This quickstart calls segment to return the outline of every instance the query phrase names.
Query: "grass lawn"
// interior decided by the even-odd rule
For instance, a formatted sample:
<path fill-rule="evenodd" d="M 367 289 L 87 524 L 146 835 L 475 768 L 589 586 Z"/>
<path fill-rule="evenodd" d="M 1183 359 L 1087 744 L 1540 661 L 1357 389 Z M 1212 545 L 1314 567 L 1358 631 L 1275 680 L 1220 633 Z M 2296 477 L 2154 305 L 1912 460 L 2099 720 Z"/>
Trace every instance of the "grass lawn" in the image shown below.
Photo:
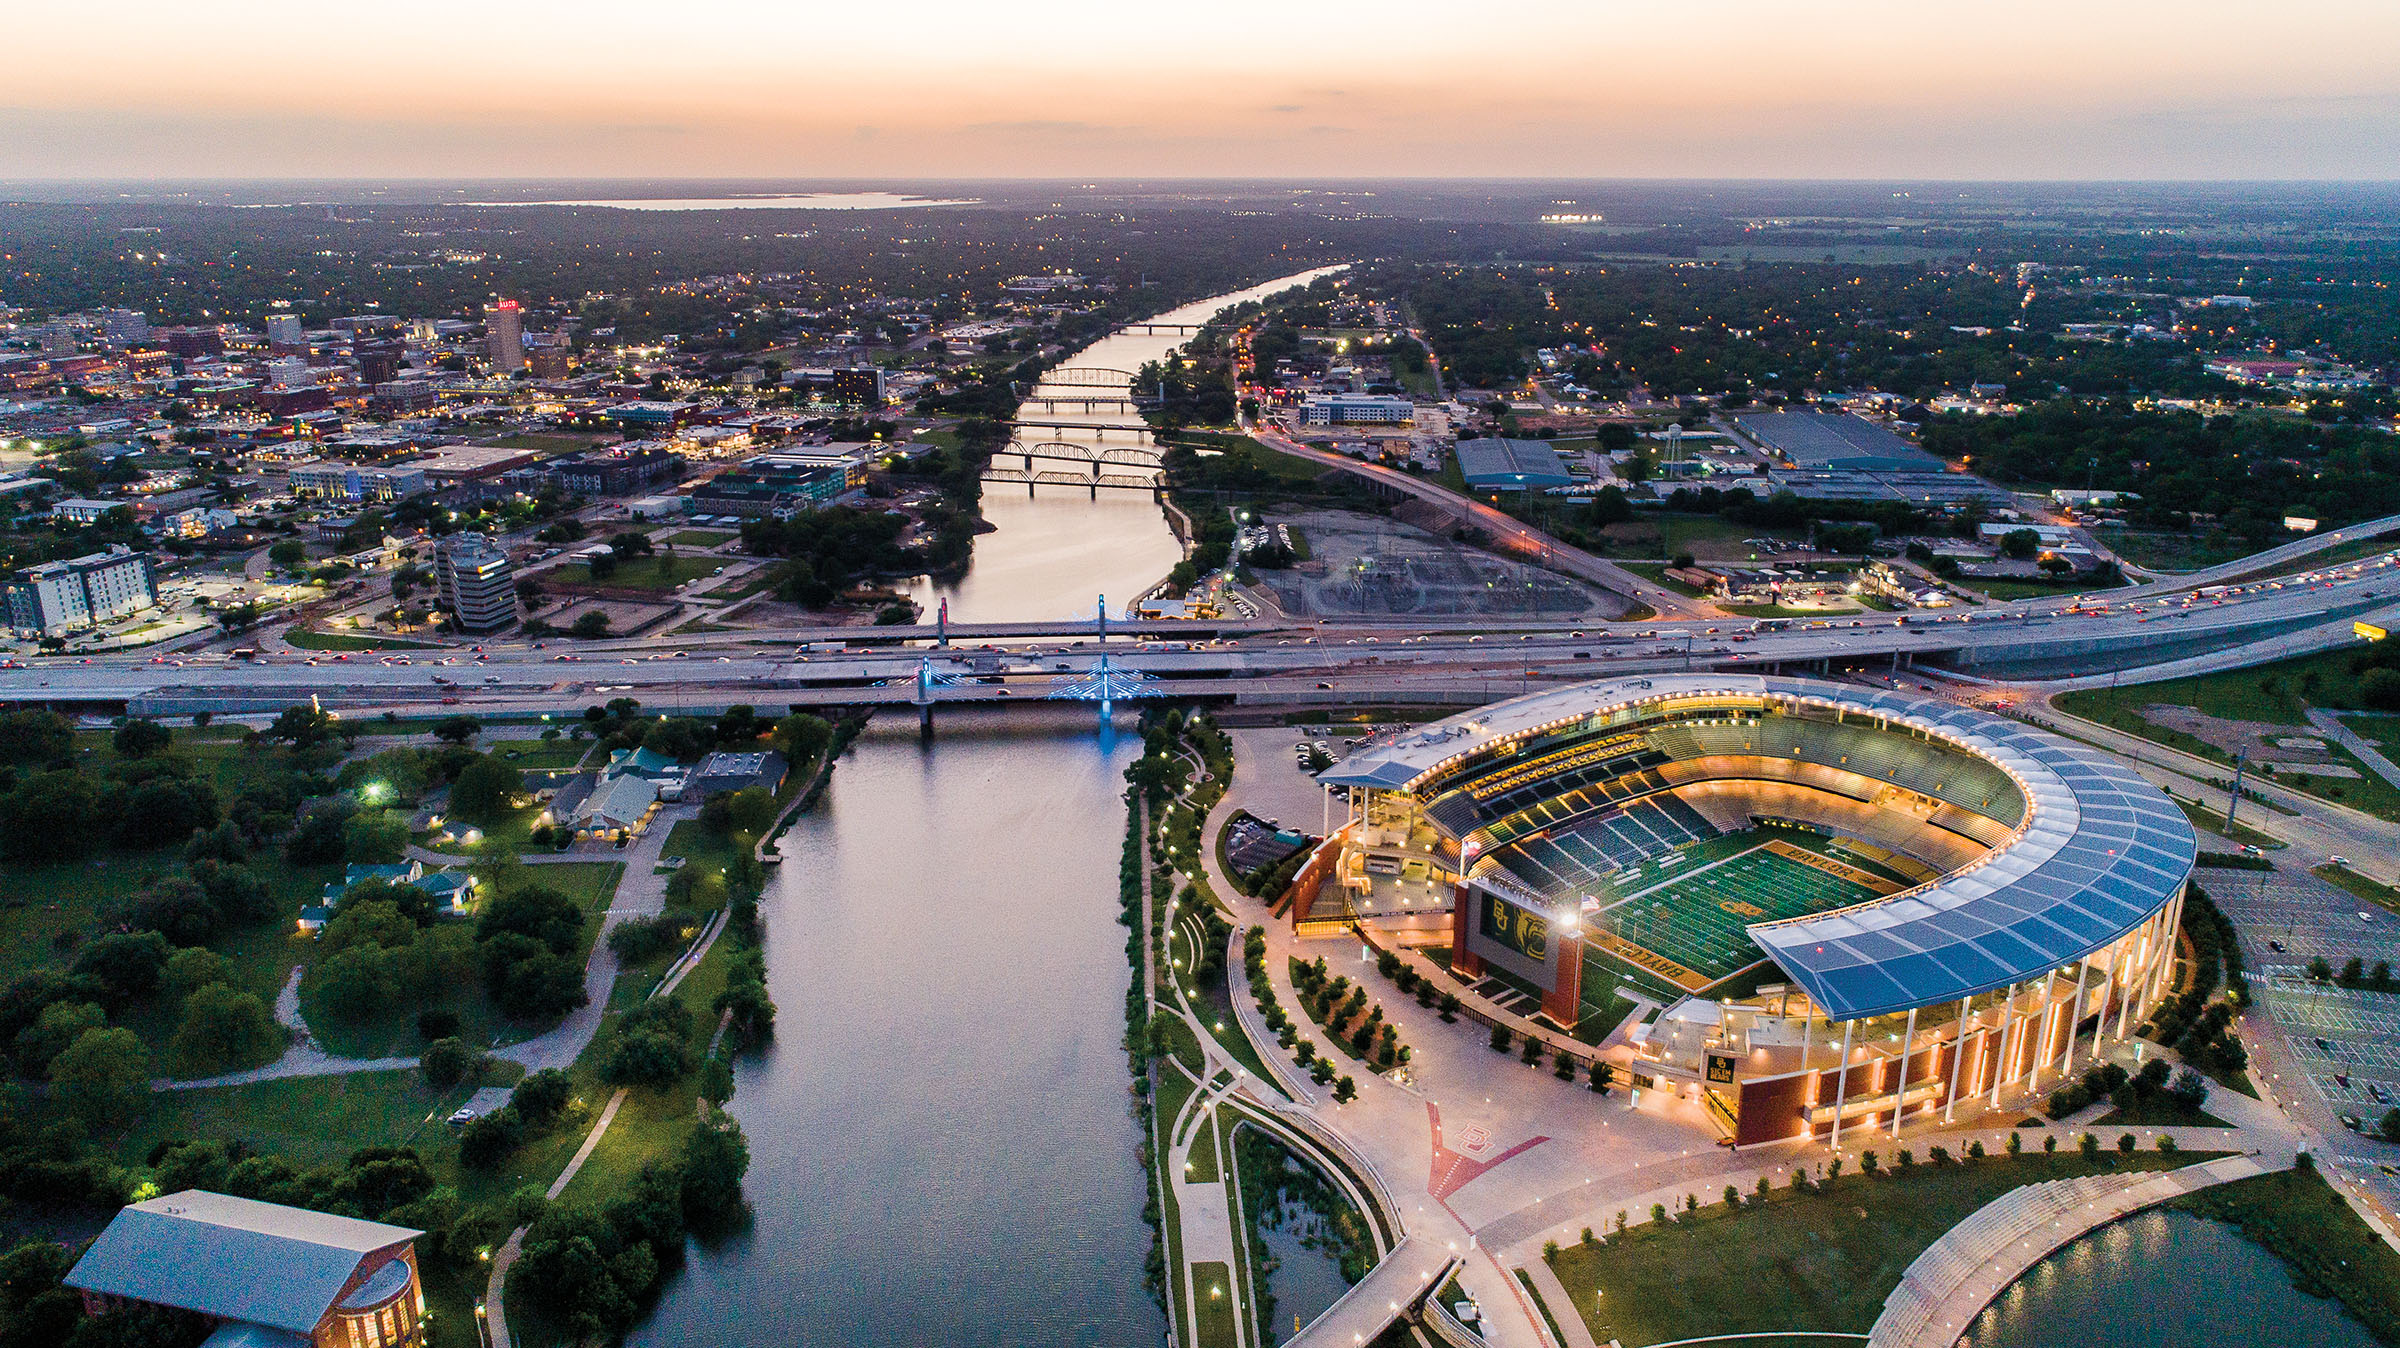
<path fill-rule="evenodd" d="M 551 742 L 538 739 L 493 741 L 488 749 L 519 769 L 542 771 L 568 769 L 577 766 L 593 743 L 562 737 Z"/>
<path fill-rule="evenodd" d="M 2335 885 L 2361 899 L 2400 913 L 2400 892 L 2345 867 L 2328 863 L 2312 868 L 2311 873 L 2319 878 Z"/>
<path fill-rule="evenodd" d="M 1789 1332 L 1796 1327 L 1864 1334 L 1908 1265 L 1932 1242 L 1985 1204 L 2024 1184 L 2115 1169 L 2162 1169 L 2208 1159 L 2205 1155 L 2145 1152 L 2088 1161 L 2068 1150 L 2053 1158 L 2035 1154 L 2013 1160 L 2000 1156 L 1937 1168 L 1922 1161 L 1906 1173 L 1874 1177 L 1852 1174 L 1808 1194 L 1779 1187 L 1763 1202 L 1747 1194 L 1740 1209 L 1727 1209 L 1714 1186 L 1695 1185 L 1705 1205 L 1673 1222 L 1639 1224 L 1603 1245 L 1566 1244 L 1551 1265 L 1596 1341 L 1650 1344 L 1712 1335 Z"/>
<path fill-rule="evenodd" d="M 2221 534 L 2203 535 L 2107 530 L 2102 534 L 2110 549 L 2130 563 L 2147 569 L 2167 571 L 2188 571 L 2202 569 L 2238 560 L 2256 550 L 2242 540 Z"/>
<path fill-rule="evenodd" d="M 2263 850 L 2280 850 L 2287 845 L 2236 820 L 2228 827 L 2224 813 L 2177 796 L 2173 798 L 2191 823 L 2199 830 L 2235 843 L 2258 847 Z"/>
<path fill-rule="evenodd" d="M 1238 1348 L 1240 1341 L 1232 1298 L 1226 1294 L 1232 1273 L 1230 1266 L 1221 1260 L 1193 1263 L 1191 1271 L 1195 1303 L 1194 1318 L 1198 1348 Z"/>
<path fill-rule="evenodd" d="M 738 536 L 732 532 L 700 529 L 687 529 L 665 534 L 659 541 L 681 548 L 686 547 L 705 548 L 717 546 Z"/>
<path fill-rule="evenodd" d="M 304 649 L 336 651 L 437 649 L 435 644 L 376 636 L 321 632 L 294 628 L 283 634 L 290 645 Z"/>
<path fill-rule="evenodd" d="M 1173 442 L 1199 450 L 1221 452 L 1237 445 L 1248 445 L 1254 464 L 1272 476 L 1296 483 L 1310 483 L 1332 470 L 1327 466 L 1275 450 L 1248 436 L 1216 432 L 1182 432 L 1174 435 Z"/>
<path fill-rule="evenodd" d="M 2116 719 L 2119 712 L 2138 716 L 2140 707 L 2152 703 L 2188 706 L 2215 717 L 2304 727 L 2308 706 L 2340 708 L 2358 705 L 2355 679 L 2347 667 L 2352 651 L 2338 649 L 2306 657 L 2247 669 L 2166 681 L 2069 692 L 2056 700 L 2062 710 L 2123 729 L 2147 734 Z"/>
<path fill-rule="evenodd" d="M 412 1145 L 441 1169 L 455 1165 L 455 1145 L 442 1120 L 471 1094 L 475 1087 L 432 1088 L 415 1069 L 295 1078 L 208 1089 L 157 1092 L 146 1115 L 115 1144 L 120 1162 L 139 1165 L 157 1142 L 178 1139 L 237 1139 L 264 1153 L 280 1155 L 303 1167 L 338 1163 L 361 1146 Z"/>
<path fill-rule="evenodd" d="M 685 857 L 687 866 L 708 867 L 721 870 L 730 865 L 743 849 L 732 836 L 714 832 L 704 827 L 697 820 L 688 819 L 675 822 L 661 851 L 663 857 Z"/>
<path fill-rule="evenodd" d="M 1988 579 L 1961 576 L 1956 583 L 1985 595 L 1992 600 L 2003 602 L 2022 599 L 2081 593 L 2118 587 L 2098 584 L 2088 577 L 2072 578 L 2056 582 L 2026 580 Z"/>
<path fill-rule="evenodd" d="M 729 564 L 724 558 L 662 554 L 652 557 L 635 559 L 622 563 L 607 577 L 595 579 L 588 564 L 574 563 L 555 568 L 546 575 L 561 585 L 612 589 L 666 592 L 701 577 L 713 574 Z"/>
<path fill-rule="evenodd" d="M 2174 1201 L 2175 1208 L 2234 1224 L 2247 1238 L 2280 1256 L 2292 1270 L 2296 1285 L 2317 1295 L 2330 1293 L 2386 1343 L 2400 1342 L 2400 1254 L 2384 1243 L 2314 1169 L 2278 1172 L 2207 1189 Z"/>
<path fill-rule="evenodd" d="M 510 435 L 478 443 L 484 446 L 541 451 L 552 454 L 569 452 L 585 448 L 593 443 L 593 437 L 567 434 L 524 433 Z"/>

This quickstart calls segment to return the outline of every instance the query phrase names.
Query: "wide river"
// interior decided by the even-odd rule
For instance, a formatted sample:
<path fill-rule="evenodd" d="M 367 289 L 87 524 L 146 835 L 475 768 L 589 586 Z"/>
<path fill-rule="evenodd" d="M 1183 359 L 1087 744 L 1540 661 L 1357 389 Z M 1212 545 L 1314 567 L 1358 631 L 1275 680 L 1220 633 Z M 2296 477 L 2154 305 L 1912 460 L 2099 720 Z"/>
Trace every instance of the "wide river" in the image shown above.
<path fill-rule="evenodd" d="M 1063 705 L 1054 716 L 946 717 L 936 740 L 920 743 L 912 717 L 875 724 L 841 763 L 823 802 L 788 833 L 765 902 L 770 990 L 780 1012 L 774 1044 L 739 1067 L 732 1109 L 750 1139 L 752 1228 L 712 1250 L 699 1250 L 631 1341 L 642 1346 L 753 1343 L 852 1348 L 1118 1348 L 1159 1342 L 1165 1324 L 1142 1284 L 1151 1235 L 1140 1214 L 1146 1196 L 1121 1039 L 1128 972 L 1115 880 L 1124 826 L 1121 774 L 1140 742 Z M 1181 558 L 1160 506 L 1146 493 L 990 487 L 983 500 L 998 531 L 977 538 L 973 569 L 945 593 L 961 620 L 1088 614 L 1102 592 L 1116 612 Z M 1179 342 L 1179 337 L 1108 337 L 1069 363 L 1132 370 Z M 1184 307 L 1160 321 L 1191 322 L 1305 276 Z M 1330 1300 L 1294 1287 L 1292 1302 Z"/>
<path fill-rule="evenodd" d="M 988 482 L 982 496 L 982 513 L 996 531 L 977 537 L 969 570 L 955 581 L 917 580 L 910 593 L 930 614 L 941 600 L 948 599 L 952 619 L 962 621 L 1023 621 L 1091 615 L 1103 594 L 1114 614 L 1162 580 L 1183 554 L 1160 505 L 1149 493 L 1119 489 L 1087 489 Z M 1117 333 L 1066 359 L 1064 368 L 1097 367 L 1132 372 L 1188 339 L 1180 334 Z M 1234 304 L 1307 283 L 1329 268 L 1298 274 L 1191 304 L 1159 316 L 1158 322 L 1195 324 Z M 1024 412 L 1029 418 L 1094 425 L 1124 424 L 1134 420 L 1130 408 L 1088 412 L 1074 409 Z M 1025 431 L 1032 439 L 1128 446 L 1138 442 L 1131 433 L 1081 430 Z M 1077 388 L 1055 392 L 1084 397 L 1099 390 Z"/>

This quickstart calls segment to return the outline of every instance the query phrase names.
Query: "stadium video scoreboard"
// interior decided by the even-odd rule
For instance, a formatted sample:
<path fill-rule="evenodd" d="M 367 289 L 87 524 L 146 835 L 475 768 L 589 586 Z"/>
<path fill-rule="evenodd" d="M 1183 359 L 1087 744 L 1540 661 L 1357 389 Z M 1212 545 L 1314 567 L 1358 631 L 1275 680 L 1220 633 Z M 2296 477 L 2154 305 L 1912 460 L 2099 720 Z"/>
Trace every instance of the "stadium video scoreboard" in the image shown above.
<path fill-rule="evenodd" d="M 1488 893 L 1484 897 L 1480 925 L 1484 935 L 1535 961 L 1545 961 L 1548 956 L 1548 920 Z"/>

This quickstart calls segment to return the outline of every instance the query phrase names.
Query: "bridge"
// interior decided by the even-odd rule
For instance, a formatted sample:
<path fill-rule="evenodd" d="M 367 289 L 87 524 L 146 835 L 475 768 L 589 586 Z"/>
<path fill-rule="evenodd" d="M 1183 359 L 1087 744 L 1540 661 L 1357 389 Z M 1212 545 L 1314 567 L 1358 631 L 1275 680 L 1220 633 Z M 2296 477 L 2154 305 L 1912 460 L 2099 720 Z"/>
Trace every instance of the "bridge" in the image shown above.
<path fill-rule="evenodd" d="M 1054 369 L 1043 376 L 1036 385 L 1037 393 L 1042 389 L 1106 389 L 1124 393 L 1130 391 L 1135 377 L 1131 372 L 1105 367 L 1076 366 Z"/>
<path fill-rule="evenodd" d="M 1121 333 L 1139 333 L 1145 335 L 1176 334 L 1196 334 L 1204 330 L 1205 325 L 1193 323 L 1147 322 L 1126 323 L 1117 330 Z"/>
<path fill-rule="evenodd" d="M 1034 470 L 1036 459 L 1060 460 L 1091 466 L 1096 474 L 1101 464 L 1116 465 L 1156 471 L 1162 467 L 1162 451 L 1155 446 L 1090 444 L 1051 440 L 1032 443 L 1015 442 L 994 453 L 994 458 L 1021 457 L 1026 470 Z"/>
<path fill-rule="evenodd" d="M 1057 396 L 1037 393 L 1024 399 L 1021 405 L 1045 412 L 1056 412 L 1067 409 L 1079 409 L 1088 413 L 1105 408 L 1113 412 L 1122 409 L 1130 410 L 1139 406 L 1139 400 L 1124 394 L 1105 394 Z"/>
<path fill-rule="evenodd" d="M 1061 420 L 1031 420 L 1019 419 L 1002 423 L 1014 429 L 1025 429 L 1087 433 L 1103 438 L 1111 433 L 1130 434 L 1137 438 L 1154 435 L 1154 429 L 1145 423 L 1098 423 Z"/>

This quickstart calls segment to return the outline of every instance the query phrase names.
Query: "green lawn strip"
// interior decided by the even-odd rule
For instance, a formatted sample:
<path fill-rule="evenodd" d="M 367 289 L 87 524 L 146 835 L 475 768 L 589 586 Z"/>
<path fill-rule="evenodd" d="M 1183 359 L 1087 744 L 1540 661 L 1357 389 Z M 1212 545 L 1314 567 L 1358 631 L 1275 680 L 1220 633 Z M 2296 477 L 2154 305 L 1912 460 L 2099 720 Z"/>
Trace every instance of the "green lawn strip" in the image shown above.
<path fill-rule="evenodd" d="M 661 857 L 683 857 L 685 866 L 713 868 L 721 872 L 733 862 L 743 849 L 731 835 L 707 829 L 693 818 L 675 822 L 661 848 Z"/>
<path fill-rule="evenodd" d="M 1196 1036 L 1183 1018 L 1165 1011 L 1156 1023 L 1162 1027 L 1171 1057 L 1188 1072 L 1197 1075 L 1205 1071 L 1205 1056 Z"/>
<path fill-rule="evenodd" d="M 400 650 L 441 649 L 437 644 L 378 636 L 314 631 L 295 627 L 284 632 L 284 639 L 291 645 L 302 649 L 332 651 Z"/>
<path fill-rule="evenodd" d="M 2105 585 L 2089 578 L 2069 578 L 2058 581 L 1986 579 L 1962 576 L 1954 583 L 1983 594 L 1994 601 L 2006 602 L 2023 599 L 2082 593 L 2119 587 L 2112 585 Z"/>
<path fill-rule="evenodd" d="M 738 537 L 735 532 L 703 529 L 685 529 L 666 534 L 657 540 L 678 547 L 714 547 Z"/>
<path fill-rule="evenodd" d="M 1197 1084 L 1170 1060 L 1157 1063 L 1157 1085 L 1151 1097 L 1152 1109 L 1151 1147 L 1160 1207 L 1160 1236 L 1167 1310 L 1180 1342 L 1191 1332 L 1192 1314 L 1184 1289 L 1179 1207 L 1168 1171 L 1172 1126 Z"/>
<path fill-rule="evenodd" d="M 1217 1159 L 1217 1129 L 1214 1109 L 1206 1112 L 1195 1127 L 1187 1158 L 1187 1166 L 1183 1178 L 1188 1183 L 1220 1183 Z"/>
<path fill-rule="evenodd" d="M 2400 543 L 2391 533 L 2376 537 L 2356 540 L 2340 544 L 2285 561 L 2243 572 L 2232 579 L 2241 580 L 2269 578 L 2322 569 L 2391 551 Z"/>
<path fill-rule="evenodd" d="M 2232 842 L 2271 851 L 2285 848 L 2286 844 L 2252 828 L 2236 819 L 2229 828 L 2222 812 L 2175 795 L 2174 800 L 2197 829 Z"/>
<path fill-rule="evenodd" d="M 2341 648 L 2265 665 L 2198 676 L 2062 693 L 2055 701 L 2062 710 L 2124 729 L 2113 713 L 2123 712 L 2138 717 L 2143 707 L 2152 704 L 2184 705 L 2218 718 L 2304 727 L 2309 706 L 2339 710 L 2363 705 L 2350 664 L 2355 650 Z"/>
<path fill-rule="evenodd" d="M 2113 1127 L 2229 1127 L 2233 1126 L 2200 1109 L 2188 1109 L 2162 1095 L 2137 1100 L 2130 1107 L 2114 1109 L 2091 1123 L 2092 1130 Z M 2104 1143 L 2114 1140 L 2103 1136 Z"/>
<path fill-rule="evenodd" d="M 2055 1156 L 1998 1157 L 1937 1167 L 1922 1158 L 1904 1174 L 1891 1171 L 1875 1178 L 1852 1173 L 1810 1194 L 1778 1187 L 1763 1202 L 1747 1191 L 1738 1210 L 1723 1205 L 1719 1185 L 1694 1184 L 1705 1205 L 1666 1223 L 1645 1222 L 1592 1247 L 1568 1242 L 1550 1264 L 1596 1340 L 1641 1344 L 1736 1333 L 1780 1333 L 1802 1328 L 1864 1334 L 1910 1262 L 1936 1239 L 1987 1203 L 2024 1184 L 2126 1169 L 2157 1170 L 2210 1159 L 2209 1154 L 2109 1153 L 2088 1162 L 2070 1148 Z"/>
<path fill-rule="evenodd" d="M 1237 1348 L 1240 1343 L 1239 1330 L 1233 1298 L 1226 1293 L 1232 1282 L 1232 1270 L 1226 1262 L 1209 1261 L 1192 1265 L 1192 1272 L 1195 1306 L 1196 1341 L 1199 1348 Z"/>
<path fill-rule="evenodd" d="M 2131 564 L 2150 570 L 2173 572 L 2200 570 L 2239 560 L 2256 550 L 2245 541 L 2223 536 L 2199 537 L 2187 534 L 2108 530 L 2102 534 L 2110 550 Z"/>
<path fill-rule="evenodd" d="M 1552 1342 L 1562 1344 L 1567 1342 L 1556 1316 L 1540 1293 L 1527 1270 L 1521 1268 L 1514 1270 L 1514 1276 L 1541 1316 L 1547 1326 Z"/>
<path fill-rule="evenodd" d="M 587 586 L 596 588 L 664 592 L 701 577 L 713 574 L 731 563 L 725 559 L 711 556 L 662 555 L 632 559 L 621 563 L 606 577 L 594 578 L 588 563 L 571 563 L 554 568 L 546 577 L 562 585 Z"/>
<path fill-rule="evenodd" d="M 413 1144 L 447 1183 L 455 1166 L 455 1145 L 442 1120 L 474 1091 L 474 1086 L 431 1087 L 412 1069 L 279 1079 L 234 1086 L 155 1092 L 147 1112 L 114 1144 L 119 1161 L 138 1166 L 158 1143 L 182 1139 L 236 1139 L 260 1152 L 282 1156 L 302 1167 L 339 1163 L 360 1147 Z"/>
<path fill-rule="evenodd" d="M 2400 891 L 2342 866 L 2326 863 L 2312 868 L 2310 873 L 2345 890 L 2357 898 L 2400 913 Z"/>
<path fill-rule="evenodd" d="M 1179 920 L 1174 931 L 1182 944 L 1186 965 L 1178 973 L 1187 1001 L 1220 1046 L 1265 1086 L 1282 1094 L 1280 1085 L 1243 1028 L 1235 1008 L 1230 1002 L 1227 986 L 1214 980 L 1204 982 L 1193 977 L 1191 952 L 1198 941 L 1197 923 L 1187 917 Z"/>
<path fill-rule="evenodd" d="M 562 737 L 555 740 L 497 740 L 490 743 L 487 751 L 498 755 L 512 765 L 524 770 L 551 771 L 570 769 L 578 765 L 591 746 L 590 742 Z"/>
<path fill-rule="evenodd" d="M 638 1088 L 631 1090 L 609 1129 L 563 1194 L 560 1201 L 601 1203 L 620 1192 L 647 1161 L 673 1155 L 697 1124 L 698 1073 L 694 1071 L 667 1088 Z M 721 937 L 673 994 L 694 1014 L 689 1042 L 695 1063 L 701 1061 L 719 1019 L 710 1007 L 723 988 L 734 945 L 731 935 Z M 618 1010 L 637 1003 L 656 978 L 647 972 L 630 971 L 620 978 L 620 991 L 632 990 L 635 995 L 612 998 L 612 1012 L 572 1071 L 583 1090 L 600 1107 L 616 1089 L 598 1078 L 597 1059 L 611 1035 Z M 588 1130 L 589 1124 L 570 1131 L 573 1144 L 549 1172 L 553 1179 Z"/>
<path fill-rule="evenodd" d="M 2249 1239 L 2283 1258 L 2301 1290 L 2317 1295 L 2331 1295 L 2385 1343 L 2400 1342 L 2400 1255 L 2381 1239 L 2312 1167 L 2263 1175 L 2203 1190 L 2175 1200 L 2174 1208 L 2233 1224 Z"/>
<path fill-rule="evenodd" d="M 12 979 L 39 966 L 66 964 L 82 941 L 95 934 L 100 912 L 129 898 L 152 881 L 183 869 L 180 852 L 169 849 L 155 852 L 106 854 L 89 862 L 0 866 L 0 978 Z"/>

